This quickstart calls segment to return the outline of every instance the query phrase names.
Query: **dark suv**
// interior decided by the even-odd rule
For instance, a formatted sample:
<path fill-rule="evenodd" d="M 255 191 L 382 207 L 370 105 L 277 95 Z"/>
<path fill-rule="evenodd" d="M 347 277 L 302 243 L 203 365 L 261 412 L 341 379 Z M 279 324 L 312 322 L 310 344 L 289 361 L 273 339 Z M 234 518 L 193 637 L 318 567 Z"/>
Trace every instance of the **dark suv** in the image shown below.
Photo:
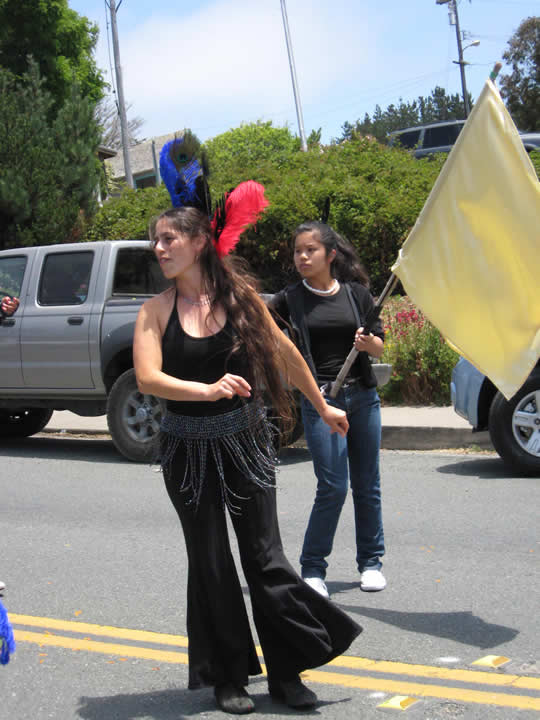
<path fill-rule="evenodd" d="M 453 120 L 449 121 L 431 124 L 396 131 L 389 134 L 389 145 L 399 145 L 404 148 L 414 150 L 415 157 L 419 158 L 437 152 L 449 152 L 456 141 L 459 134 L 466 120 Z"/>
<path fill-rule="evenodd" d="M 394 131 L 388 135 L 388 145 L 393 146 L 398 145 L 404 148 L 413 150 L 416 158 L 439 152 L 450 152 L 466 120 L 451 120 Z M 520 131 L 520 135 L 527 153 L 533 150 L 540 150 L 540 133 L 526 133 Z"/>

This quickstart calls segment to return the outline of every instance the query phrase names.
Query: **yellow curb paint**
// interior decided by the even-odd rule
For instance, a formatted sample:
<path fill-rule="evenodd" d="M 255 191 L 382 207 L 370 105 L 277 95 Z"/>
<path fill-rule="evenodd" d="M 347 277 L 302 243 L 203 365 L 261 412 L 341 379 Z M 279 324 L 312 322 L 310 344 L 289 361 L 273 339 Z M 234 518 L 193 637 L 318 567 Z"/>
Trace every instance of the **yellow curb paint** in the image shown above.
<path fill-rule="evenodd" d="M 496 668 L 508 663 L 510 659 L 506 657 L 502 656 L 488 655 L 477 660 L 471 663 L 473 665 L 484 666 Z"/>
<path fill-rule="evenodd" d="M 357 689 L 377 691 L 408 696 L 431 697 L 456 701 L 540 711 L 540 698 L 528 696 L 481 691 L 433 685 L 425 685 L 384 678 L 361 677 L 353 675 L 311 670 L 301 674 L 307 681 Z M 122 657 L 133 657 L 177 664 L 188 665 L 188 655 L 184 653 L 95 641 L 37 633 L 21 630 L 15 630 L 15 638 L 17 642 L 27 642 L 76 650 L 82 650 L 109 655 L 118 655 Z"/>
<path fill-rule="evenodd" d="M 378 708 L 382 708 L 400 710 L 405 710 L 412 705 L 419 701 L 415 698 L 406 696 L 395 696 L 382 703 L 377 706 Z"/>

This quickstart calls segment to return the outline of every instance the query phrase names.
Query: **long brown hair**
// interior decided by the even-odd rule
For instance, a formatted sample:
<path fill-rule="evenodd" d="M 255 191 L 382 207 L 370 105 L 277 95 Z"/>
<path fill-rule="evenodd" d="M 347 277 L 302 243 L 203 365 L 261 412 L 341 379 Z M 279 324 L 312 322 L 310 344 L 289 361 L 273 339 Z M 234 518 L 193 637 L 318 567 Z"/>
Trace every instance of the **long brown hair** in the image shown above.
<path fill-rule="evenodd" d="M 249 373 L 248 381 L 256 394 L 260 396 L 263 385 L 286 433 L 292 429 L 294 418 L 294 403 L 284 383 L 287 373 L 272 327 L 270 316 L 258 292 L 258 281 L 249 271 L 245 262 L 236 257 L 219 258 L 215 249 L 212 230 L 208 217 L 194 207 L 181 207 L 167 210 L 152 220 L 149 229 L 150 240 L 154 245 L 157 221 L 165 218 L 175 229 L 191 238 L 204 237 L 205 241 L 199 259 L 205 292 L 211 299 L 211 314 L 218 305 L 223 307 L 236 333 L 231 353 L 247 352 Z"/>

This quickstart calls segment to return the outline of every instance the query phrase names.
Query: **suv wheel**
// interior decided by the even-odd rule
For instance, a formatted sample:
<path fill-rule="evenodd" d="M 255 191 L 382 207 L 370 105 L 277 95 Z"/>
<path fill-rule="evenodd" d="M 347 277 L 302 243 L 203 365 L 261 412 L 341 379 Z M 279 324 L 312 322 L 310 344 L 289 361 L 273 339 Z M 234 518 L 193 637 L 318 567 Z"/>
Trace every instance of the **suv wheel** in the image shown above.
<path fill-rule="evenodd" d="M 0 438 L 6 438 L 27 437 L 35 434 L 41 431 L 48 423 L 54 411 L 47 408 L 29 408 L 31 409 L 11 410 L 6 410 L 0 411 Z"/>
<path fill-rule="evenodd" d="M 130 460 L 137 462 L 152 462 L 156 460 L 159 454 L 159 431 L 165 408 L 164 402 L 155 396 L 141 393 L 138 389 L 134 370 L 130 369 L 120 375 L 114 384 L 108 397 L 107 412 L 108 427 L 114 444 L 121 454 Z"/>
<path fill-rule="evenodd" d="M 497 393 L 491 405 L 489 416 L 489 431 L 495 449 L 508 465 L 528 475 L 540 475 L 540 371 L 536 369 L 515 396 L 508 402 L 501 393 Z"/>

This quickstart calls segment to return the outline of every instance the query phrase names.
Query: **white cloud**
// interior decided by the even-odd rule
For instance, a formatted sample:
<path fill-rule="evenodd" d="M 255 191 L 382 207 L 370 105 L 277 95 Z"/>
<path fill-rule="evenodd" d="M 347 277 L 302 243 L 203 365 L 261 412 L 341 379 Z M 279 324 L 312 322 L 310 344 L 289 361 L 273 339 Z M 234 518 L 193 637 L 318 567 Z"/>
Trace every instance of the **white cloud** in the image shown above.
<path fill-rule="evenodd" d="M 186 125 L 196 129 L 201 124 L 217 128 L 224 124 L 271 117 L 295 121 L 292 88 L 281 12 L 279 3 L 220 0 L 184 18 L 155 13 L 147 20 L 127 29 L 119 28 L 125 96 L 133 105 L 133 112 L 147 120 L 146 134 L 155 134 Z M 302 103 L 317 103 L 338 83 L 349 80 L 354 87 L 361 67 L 374 57 L 373 30 L 345 22 L 327 2 L 316 7 L 307 0 L 298 0 L 288 6 L 289 20 Z"/>

